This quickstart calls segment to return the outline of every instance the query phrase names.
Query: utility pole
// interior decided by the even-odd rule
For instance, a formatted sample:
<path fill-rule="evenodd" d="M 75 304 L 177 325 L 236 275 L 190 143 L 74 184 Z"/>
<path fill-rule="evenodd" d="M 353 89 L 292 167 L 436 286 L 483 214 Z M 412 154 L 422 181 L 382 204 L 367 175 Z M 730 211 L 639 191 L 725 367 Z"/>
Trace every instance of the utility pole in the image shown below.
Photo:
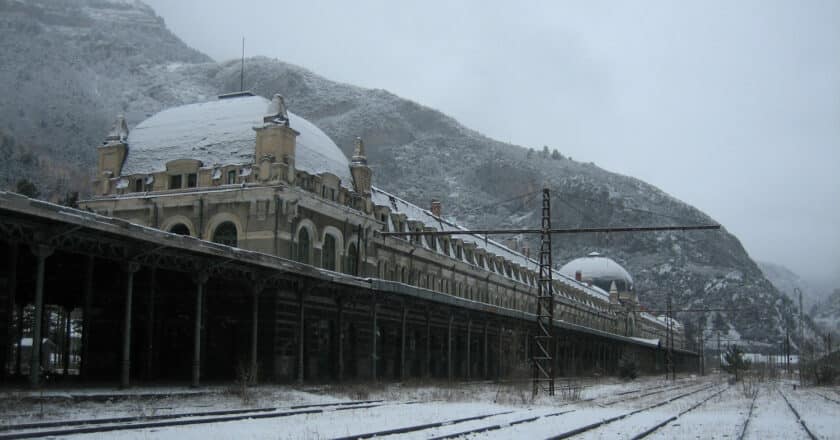
<path fill-rule="evenodd" d="M 799 348 L 799 352 L 798 367 L 799 371 L 800 387 L 803 386 L 803 364 L 804 335 L 802 294 L 801 290 L 797 287 L 794 287 L 794 293 L 799 293 L 799 331 L 800 335 Z"/>
<path fill-rule="evenodd" d="M 242 40 L 242 53 L 241 60 L 240 81 L 240 91 L 244 91 L 244 65 L 245 59 L 244 61 L 245 51 L 245 38 L 243 35 Z"/>
<path fill-rule="evenodd" d="M 790 372 L 790 343 L 789 332 L 789 328 L 786 324 L 785 331 L 786 329 L 785 342 L 785 371 L 789 376 Z"/>
<path fill-rule="evenodd" d="M 673 337 L 672 314 L 672 303 L 671 292 L 669 291 L 667 295 L 667 303 L 666 316 L 667 320 L 666 345 L 666 379 L 670 376 L 672 380 L 675 380 L 675 368 L 673 360 Z"/>
<path fill-rule="evenodd" d="M 701 376 L 705 376 L 705 338 L 704 338 L 706 318 L 704 313 L 701 317 L 700 325 L 698 325 L 699 329 L 700 337 L 700 348 L 699 346 L 700 354 L 700 368 Z"/>
<path fill-rule="evenodd" d="M 552 288 L 551 224 L 550 219 L 551 212 L 549 188 L 543 188 L 542 209 L 541 236 L 539 279 L 537 303 L 537 332 L 534 337 L 535 345 L 532 357 L 534 371 L 533 382 L 533 393 L 535 397 L 541 388 L 550 396 L 554 396 L 554 363 L 552 357 L 554 351 L 554 332 L 553 328 L 554 298 Z"/>

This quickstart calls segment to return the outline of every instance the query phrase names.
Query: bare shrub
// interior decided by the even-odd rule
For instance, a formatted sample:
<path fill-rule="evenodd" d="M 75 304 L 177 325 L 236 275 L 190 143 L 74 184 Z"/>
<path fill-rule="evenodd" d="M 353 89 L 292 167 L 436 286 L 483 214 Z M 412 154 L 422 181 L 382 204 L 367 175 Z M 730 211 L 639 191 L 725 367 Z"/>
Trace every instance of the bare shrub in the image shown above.
<path fill-rule="evenodd" d="M 240 398 L 243 405 L 250 405 L 254 403 L 256 399 L 255 393 L 252 391 L 251 387 L 257 383 L 258 369 L 256 366 L 252 366 L 241 361 L 237 366 L 235 372 L 235 380 L 233 386 L 228 389 L 228 392 Z"/>
<path fill-rule="evenodd" d="M 759 380 L 756 376 L 751 374 L 743 377 L 741 383 L 741 391 L 744 396 L 749 399 L 754 399 L 758 395 L 759 389 Z"/>
<path fill-rule="evenodd" d="M 582 386 L 579 381 L 573 380 L 570 379 L 556 387 L 554 391 L 559 392 L 560 398 L 565 401 L 575 401 L 580 400 Z"/>
<path fill-rule="evenodd" d="M 635 380 L 638 376 L 638 363 L 636 359 L 632 357 L 628 354 L 623 354 L 618 361 L 618 367 L 619 377 L 625 380 Z"/>

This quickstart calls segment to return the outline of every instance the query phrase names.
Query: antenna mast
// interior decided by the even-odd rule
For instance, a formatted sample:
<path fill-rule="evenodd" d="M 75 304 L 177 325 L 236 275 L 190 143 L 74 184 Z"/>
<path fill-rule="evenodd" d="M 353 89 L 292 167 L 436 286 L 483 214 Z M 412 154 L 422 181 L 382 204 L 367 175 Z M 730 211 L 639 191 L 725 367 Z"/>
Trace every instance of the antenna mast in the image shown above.
<path fill-rule="evenodd" d="M 240 91 L 244 91 L 244 66 L 245 44 L 245 38 L 243 35 L 242 40 L 242 49 L 241 62 L 240 83 Z"/>

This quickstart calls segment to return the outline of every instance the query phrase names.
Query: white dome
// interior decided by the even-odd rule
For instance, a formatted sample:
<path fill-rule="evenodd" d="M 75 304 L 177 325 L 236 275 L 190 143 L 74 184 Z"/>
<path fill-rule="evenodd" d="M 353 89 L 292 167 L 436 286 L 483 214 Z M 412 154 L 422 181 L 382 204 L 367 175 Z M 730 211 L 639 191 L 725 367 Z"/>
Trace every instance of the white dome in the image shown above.
<path fill-rule="evenodd" d="M 122 170 L 122 175 L 147 174 L 164 170 L 167 162 L 178 159 L 195 159 L 201 161 L 204 168 L 216 165 L 253 163 L 256 138 L 254 128 L 263 125 L 263 117 L 267 114 L 270 101 L 264 98 L 247 94 L 172 108 L 162 111 L 145 120 L 132 129 L 128 137 L 128 154 Z M 352 180 L 347 157 L 330 138 L 312 123 L 289 112 L 289 126 L 300 134 L 296 140 L 295 168 L 314 174 L 329 172 L 339 177 L 344 185 L 350 185 Z"/>
<path fill-rule="evenodd" d="M 613 260 L 596 252 L 592 252 L 585 257 L 575 259 L 569 262 L 560 268 L 560 273 L 571 278 L 575 278 L 577 272 L 580 272 L 582 281 L 590 282 L 605 290 L 609 291 L 611 282 L 615 282 L 619 291 L 629 291 L 633 289 L 633 281 L 632 277 L 627 270 Z"/>

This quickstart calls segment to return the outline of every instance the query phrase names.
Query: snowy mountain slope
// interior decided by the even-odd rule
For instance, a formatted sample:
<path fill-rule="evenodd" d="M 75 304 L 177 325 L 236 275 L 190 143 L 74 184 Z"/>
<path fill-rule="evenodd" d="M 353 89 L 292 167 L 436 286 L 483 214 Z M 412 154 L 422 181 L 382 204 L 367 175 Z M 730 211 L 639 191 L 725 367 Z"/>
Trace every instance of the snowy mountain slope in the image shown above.
<path fill-rule="evenodd" d="M 767 279 L 781 292 L 785 294 L 798 305 L 798 296 L 794 292 L 794 288 L 799 288 L 803 294 L 803 308 L 807 312 L 819 303 L 827 299 L 827 295 L 812 286 L 798 275 L 783 265 L 767 262 L 758 261 L 757 263 Z"/>
<path fill-rule="evenodd" d="M 823 332 L 832 332 L 835 336 L 840 334 L 840 289 L 835 289 L 833 293 L 823 301 L 813 307 L 811 314 L 816 324 L 822 328 Z"/>
<path fill-rule="evenodd" d="M 292 111 L 315 122 L 349 155 L 356 135 L 365 139 L 376 185 L 425 207 L 433 197 L 443 200 L 445 215 L 471 227 L 535 227 L 539 220 L 539 199 L 533 197 L 503 202 L 548 185 L 553 192 L 553 225 L 559 227 L 714 223 L 708 216 L 647 183 L 558 155 L 554 158 L 487 138 L 439 112 L 379 89 L 366 89 L 330 81 L 302 68 L 267 58 L 246 59 L 246 87 L 266 97 L 282 92 Z M 206 100 L 217 94 L 239 89 L 239 62 L 214 63 L 173 36 L 151 9 L 138 2 L 109 0 L 21 1 L 0 0 L 0 94 L 11 97 L 0 108 L 0 129 L 6 134 L 2 147 L 16 152 L 18 164 L 26 154 L 46 152 L 48 157 L 77 172 L 92 168 L 95 149 L 117 113 L 125 113 L 132 127 L 149 114 L 172 105 Z M 792 302 L 770 284 L 733 235 L 723 232 L 660 233 L 562 236 L 554 241 L 554 261 L 561 264 L 596 249 L 626 266 L 634 276 L 640 297 L 649 308 L 663 309 L 666 294 L 671 292 L 676 309 L 706 307 L 739 309 L 721 314 L 744 338 L 772 342 L 780 337 L 783 322 L 791 319 Z M 0 179 L 7 185 L 26 175 L 56 190 L 63 180 L 33 174 L 34 166 L 6 165 L 0 168 Z M 698 314 L 684 314 L 689 332 L 695 330 Z M 526 238 L 531 249 L 539 248 L 533 237 Z"/>
<path fill-rule="evenodd" d="M 167 30 L 163 22 L 152 9 L 140 2 L 121 0 L 0 0 L 0 83 L 2 87 L 0 106 L 0 128 L 3 140 L 0 152 L 3 156 L 17 158 L 13 166 L 10 160 L 0 165 L 0 182 L 8 185 L 24 175 L 33 176 L 40 160 L 59 168 L 53 176 L 34 176 L 47 192 L 53 192 L 60 181 L 78 180 L 77 170 L 93 162 L 96 145 L 101 141 L 103 126 L 111 122 L 117 112 L 125 112 L 135 119 L 160 108 L 196 98 L 200 93 L 158 82 L 159 78 L 171 76 L 165 71 L 178 63 L 210 62 L 208 57 L 188 47 Z"/>

